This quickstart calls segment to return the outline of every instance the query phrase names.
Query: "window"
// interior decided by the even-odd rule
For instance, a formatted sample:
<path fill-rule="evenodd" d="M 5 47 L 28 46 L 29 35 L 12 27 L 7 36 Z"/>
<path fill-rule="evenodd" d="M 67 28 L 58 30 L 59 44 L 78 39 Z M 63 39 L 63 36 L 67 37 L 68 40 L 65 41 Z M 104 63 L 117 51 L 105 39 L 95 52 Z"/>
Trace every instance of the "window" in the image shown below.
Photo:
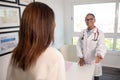
<path fill-rule="evenodd" d="M 106 38 L 105 41 L 107 49 L 108 50 L 112 50 L 113 48 L 113 39 L 111 38 Z"/>
<path fill-rule="evenodd" d="M 120 39 L 117 39 L 116 44 L 116 50 L 119 51 L 120 51 Z"/>
<path fill-rule="evenodd" d="M 74 10 L 74 29 L 73 44 L 76 45 L 78 39 L 78 35 L 80 31 L 81 31 L 87 27 L 85 22 L 85 18 L 86 14 L 91 13 L 93 13 L 94 14 L 96 19 L 95 26 L 97 27 L 105 33 L 105 42 L 107 49 L 107 50 L 112 51 L 120 51 L 120 3 L 114 2 L 110 2 L 112 3 L 103 3 L 89 4 L 79 5 L 75 5 L 73 6 Z M 114 13 L 118 13 L 116 12 L 119 11 L 119 14 L 118 15 Z"/>
<path fill-rule="evenodd" d="M 75 5 L 74 8 L 74 32 L 79 32 L 84 29 L 86 28 L 85 19 L 86 14 L 91 13 L 93 13 L 95 15 L 96 19 L 96 23 L 95 25 L 100 28 L 103 32 L 108 33 L 112 33 L 114 32 L 114 28 L 115 14 L 115 3 L 105 3 L 103 4 L 94 4 L 80 5 Z"/>
<path fill-rule="evenodd" d="M 119 16 L 118 21 L 118 33 L 120 33 L 120 2 L 119 4 L 119 14 L 118 18 Z"/>
<path fill-rule="evenodd" d="M 73 45 L 76 45 L 78 41 L 79 37 L 73 37 Z"/>

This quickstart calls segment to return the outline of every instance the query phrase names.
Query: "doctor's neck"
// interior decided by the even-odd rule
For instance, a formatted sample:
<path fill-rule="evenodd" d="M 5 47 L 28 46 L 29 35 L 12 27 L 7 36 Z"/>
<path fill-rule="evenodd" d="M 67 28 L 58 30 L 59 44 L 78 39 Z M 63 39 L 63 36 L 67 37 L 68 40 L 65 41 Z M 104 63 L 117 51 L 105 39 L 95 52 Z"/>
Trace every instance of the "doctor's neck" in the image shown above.
<path fill-rule="evenodd" d="M 95 26 L 94 26 L 88 26 L 88 28 L 86 29 L 91 30 L 95 28 Z"/>

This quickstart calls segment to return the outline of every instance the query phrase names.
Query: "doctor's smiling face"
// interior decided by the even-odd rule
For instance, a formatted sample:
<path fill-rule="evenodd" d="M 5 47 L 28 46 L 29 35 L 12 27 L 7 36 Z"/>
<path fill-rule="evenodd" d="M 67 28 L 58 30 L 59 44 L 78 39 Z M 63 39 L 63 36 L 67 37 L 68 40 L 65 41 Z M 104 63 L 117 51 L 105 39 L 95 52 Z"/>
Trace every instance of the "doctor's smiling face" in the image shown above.
<path fill-rule="evenodd" d="M 95 16 L 92 14 L 90 13 L 86 15 L 85 20 L 87 27 L 88 25 L 88 30 L 92 30 L 94 27 L 95 20 Z"/>

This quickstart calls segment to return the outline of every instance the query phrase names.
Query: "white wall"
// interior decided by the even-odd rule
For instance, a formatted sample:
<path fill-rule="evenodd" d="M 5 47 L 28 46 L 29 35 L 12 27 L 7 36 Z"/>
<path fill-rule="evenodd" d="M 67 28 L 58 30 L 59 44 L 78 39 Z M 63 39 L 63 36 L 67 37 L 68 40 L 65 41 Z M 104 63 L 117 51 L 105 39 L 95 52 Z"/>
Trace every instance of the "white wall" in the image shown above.
<path fill-rule="evenodd" d="M 120 68 L 120 55 L 114 54 L 115 53 L 111 54 L 106 54 L 105 58 L 103 60 L 103 66 L 113 67 L 116 68 Z"/>
<path fill-rule="evenodd" d="M 63 1 L 61 0 L 37 0 L 35 1 L 40 1 L 45 3 L 49 5 L 52 9 L 53 7 L 53 9 L 55 13 L 56 24 L 55 35 L 55 42 L 54 46 L 57 48 L 60 48 L 63 44 L 64 46 L 64 14 L 63 10 L 64 12 L 63 7 Z M 12 54 L 9 54 L 1 57 L 0 55 L 0 80 L 6 80 L 7 69 L 11 55 Z M 24 6 L 20 6 L 16 4 L 8 3 L 0 2 L 0 4 L 10 5 L 15 6 L 19 6 L 21 9 L 21 13 L 25 7 Z"/>
<path fill-rule="evenodd" d="M 107 2 L 109 2 L 107 1 L 112 2 L 117 0 L 71 0 L 67 1 L 69 0 L 64 0 L 64 15 L 65 23 L 64 21 L 65 25 L 65 34 L 64 38 L 66 46 L 67 45 L 72 45 L 72 37 L 75 35 L 73 29 L 74 31 L 73 24 L 73 18 L 72 20 L 73 16 L 73 5 L 76 4 L 83 4 L 90 3 L 95 2 L 93 3 L 104 2 L 102 1 Z M 120 62 L 119 64 L 120 59 L 120 55 L 115 55 L 114 53 L 112 54 L 106 54 L 106 55 L 103 61 L 103 66 L 113 67 L 120 68 Z"/>

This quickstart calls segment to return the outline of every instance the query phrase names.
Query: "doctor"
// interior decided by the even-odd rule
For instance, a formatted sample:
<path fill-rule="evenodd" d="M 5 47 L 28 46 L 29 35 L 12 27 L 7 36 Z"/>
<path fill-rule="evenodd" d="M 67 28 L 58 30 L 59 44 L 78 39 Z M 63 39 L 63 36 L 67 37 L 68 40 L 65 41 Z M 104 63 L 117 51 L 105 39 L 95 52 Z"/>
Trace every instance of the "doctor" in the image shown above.
<path fill-rule="evenodd" d="M 97 28 L 94 24 L 96 20 L 95 21 L 95 17 L 94 14 L 90 13 L 86 15 L 85 20 L 87 27 L 88 25 L 87 29 L 83 30 L 80 34 L 78 42 L 76 48 L 77 46 L 77 55 L 80 59 L 79 63 L 81 67 L 82 66 L 86 64 L 90 64 L 95 63 L 95 69 L 94 80 L 99 80 L 99 76 L 103 75 L 102 74 L 102 69 L 101 60 L 104 58 L 106 51 L 105 43 L 104 38 L 104 33 Z"/>

